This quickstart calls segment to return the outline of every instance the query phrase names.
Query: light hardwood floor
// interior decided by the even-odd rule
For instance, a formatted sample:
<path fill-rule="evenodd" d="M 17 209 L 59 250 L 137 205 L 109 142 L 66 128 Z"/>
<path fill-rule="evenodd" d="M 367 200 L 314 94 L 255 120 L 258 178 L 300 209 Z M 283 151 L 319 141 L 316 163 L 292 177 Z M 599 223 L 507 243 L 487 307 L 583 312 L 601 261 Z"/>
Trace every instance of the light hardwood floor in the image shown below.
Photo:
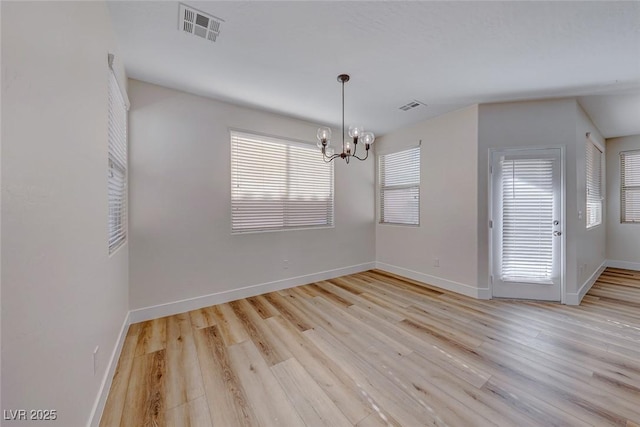
<path fill-rule="evenodd" d="M 481 301 L 433 288 L 408 279 L 375 270 L 132 325 L 127 335 L 100 426 L 360 426 L 418 426 L 437 425 L 460 426 L 638 426 L 640 422 L 640 273 L 608 268 L 578 307 L 539 302 Z"/>

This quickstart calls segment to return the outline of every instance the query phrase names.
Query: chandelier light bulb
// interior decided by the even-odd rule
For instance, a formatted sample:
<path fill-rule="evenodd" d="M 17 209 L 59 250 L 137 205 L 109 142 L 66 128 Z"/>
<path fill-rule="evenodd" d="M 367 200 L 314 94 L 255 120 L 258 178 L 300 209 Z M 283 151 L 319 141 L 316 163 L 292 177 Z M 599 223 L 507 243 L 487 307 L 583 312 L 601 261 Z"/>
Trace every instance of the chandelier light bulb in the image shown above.
<path fill-rule="evenodd" d="M 322 127 L 318 129 L 317 133 L 317 137 L 319 141 L 320 147 L 326 143 L 326 146 L 328 146 L 330 142 L 331 134 L 331 129 L 327 127 Z"/>
<path fill-rule="evenodd" d="M 375 140 L 375 135 L 372 133 L 374 132 L 364 132 L 361 137 L 361 141 L 365 144 L 367 145 L 371 145 L 373 144 Z"/>
<path fill-rule="evenodd" d="M 364 130 L 361 126 L 351 126 L 349 127 L 349 131 L 348 133 L 350 137 L 355 139 L 359 138 L 362 134 Z"/>
<path fill-rule="evenodd" d="M 350 154 L 351 152 L 351 142 L 348 140 L 346 140 L 344 146 L 345 153 Z"/>

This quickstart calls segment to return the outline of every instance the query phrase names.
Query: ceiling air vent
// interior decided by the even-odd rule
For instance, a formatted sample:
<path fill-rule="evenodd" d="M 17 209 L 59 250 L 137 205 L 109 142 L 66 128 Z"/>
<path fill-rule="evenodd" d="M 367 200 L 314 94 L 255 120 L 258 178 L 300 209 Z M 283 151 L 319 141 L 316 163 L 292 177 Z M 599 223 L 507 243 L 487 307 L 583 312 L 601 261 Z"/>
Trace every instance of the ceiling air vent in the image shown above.
<path fill-rule="evenodd" d="M 421 105 L 427 105 L 417 100 L 414 100 L 398 108 L 403 111 L 408 111 L 415 108 L 419 107 Z"/>
<path fill-rule="evenodd" d="M 195 35 L 213 42 L 215 42 L 220 32 L 220 25 L 224 20 L 197 10 L 184 4 L 180 4 L 179 9 L 179 29 L 185 32 Z"/>

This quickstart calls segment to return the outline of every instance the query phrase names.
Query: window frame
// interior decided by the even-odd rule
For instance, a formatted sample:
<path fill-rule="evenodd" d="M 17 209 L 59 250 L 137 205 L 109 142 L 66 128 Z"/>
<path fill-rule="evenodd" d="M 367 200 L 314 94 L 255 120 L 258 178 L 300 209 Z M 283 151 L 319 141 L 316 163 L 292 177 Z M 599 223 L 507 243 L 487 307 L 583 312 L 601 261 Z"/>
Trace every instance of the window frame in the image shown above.
<path fill-rule="evenodd" d="M 585 161 L 585 174 L 586 178 L 585 183 L 585 223 L 586 229 L 591 229 L 603 224 L 604 218 L 605 195 L 604 190 L 605 164 L 605 150 L 590 138 L 587 138 L 586 144 Z M 600 153 L 599 172 L 599 189 L 597 189 L 599 194 L 599 200 L 595 201 L 599 204 L 599 221 L 597 218 L 594 222 L 590 222 L 592 208 L 590 207 L 594 202 L 593 198 L 590 193 L 590 189 L 596 185 L 591 181 L 597 178 L 589 174 L 589 161 L 590 153 Z M 595 158 L 592 162 L 595 164 Z M 596 194 L 597 199 L 598 194 Z"/>
<path fill-rule="evenodd" d="M 377 165 L 378 171 L 377 175 L 378 185 L 378 223 L 382 225 L 420 227 L 421 209 L 420 201 L 421 175 L 421 167 L 422 163 L 421 159 L 422 151 L 420 145 L 383 153 L 377 155 Z M 382 164 L 386 156 L 407 152 L 417 150 L 417 182 L 409 184 L 393 185 L 385 186 L 383 182 L 383 168 Z M 417 222 L 415 223 L 409 221 L 403 222 L 385 220 L 384 215 L 385 204 L 384 203 L 385 196 L 384 195 L 385 191 L 402 189 L 413 189 L 417 190 Z"/>
<path fill-rule="evenodd" d="M 335 227 L 335 173 L 334 162 L 325 162 L 316 144 L 291 138 L 264 134 L 258 132 L 229 128 L 230 154 L 230 230 L 232 235 L 240 235 L 256 233 L 265 233 L 285 231 L 325 229 Z M 235 205 L 236 201 L 235 196 L 234 184 L 238 178 L 233 176 L 237 171 L 234 158 L 237 154 L 234 145 L 234 135 L 238 135 L 240 140 L 246 138 L 261 140 L 267 143 L 280 144 L 286 147 L 287 156 L 283 157 L 286 170 L 286 190 L 282 200 L 283 208 L 282 226 L 242 227 L 234 228 L 234 216 L 237 211 Z M 292 173 L 291 163 L 295 158 L 295 154 L 291 154 L 290 146 L 307 151 L 304 155 L 308 155 L 307 161 L 323 162 L 329 169 L 327 178 L 330 182 L 326 182 L 324 187 L 330 194 L 326 201 L 330 205 L 327 211 L 326 223 L 320 224 L 312 224 L 290 225 L 293 217 L 286 215 L 291 215 L 291 205 L 287 205 L 287 199 L 292 197 L 291 188 L 291 183 L 295 181 L 295 177 Z M 266 198 L 256 200 L 266 200 Z"/>
<path fill-rule="evenodd" d="M 640 150 L 628 150 L 619 152 L 620 160 L 620 170 L 619 174 L 620 184 L 620 224 L 640 224 L 640 214 L 637 219 L 627 220 L 626 217 L 626 201 L 625 192 L 631 190 L 636 190 L 640 191 L 640 185 L 625 185 L 625 171 L 624 166 L 625 162 L 624 157 L 629 156 L 638 157 L 638 161 L 640 164 Z"/>

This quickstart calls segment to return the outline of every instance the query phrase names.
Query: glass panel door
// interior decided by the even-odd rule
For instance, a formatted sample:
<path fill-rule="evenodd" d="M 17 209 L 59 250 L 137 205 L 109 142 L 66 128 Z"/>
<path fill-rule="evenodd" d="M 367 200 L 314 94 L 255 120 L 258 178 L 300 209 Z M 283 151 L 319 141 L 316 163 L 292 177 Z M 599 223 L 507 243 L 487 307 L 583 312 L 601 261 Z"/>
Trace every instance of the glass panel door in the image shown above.
<path fill-rule="evenodd" d="M 493 153 L 491 166 L 492 188 L 492 291 L 493 297 L 532 299 L 561 301 L 561 250 L 562 246 L 561 177 L 561 149 L 537 149 L 533 150 L 506 150 Z"/>

